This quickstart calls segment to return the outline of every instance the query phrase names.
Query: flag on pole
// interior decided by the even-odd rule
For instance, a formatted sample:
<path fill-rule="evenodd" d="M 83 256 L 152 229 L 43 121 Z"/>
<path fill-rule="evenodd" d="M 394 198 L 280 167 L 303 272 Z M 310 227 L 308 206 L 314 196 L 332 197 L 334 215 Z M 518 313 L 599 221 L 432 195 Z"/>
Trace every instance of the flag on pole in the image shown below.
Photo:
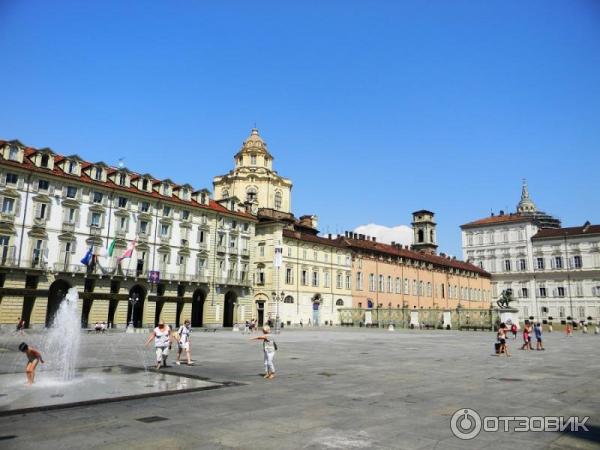
<path fill-rule="evenodd" d="M 116 242 L 116 238 L 115 240 L 114 238 L 108 249 L 108 256 L 111 257 L 113 256 L 115 246 Z"/>
<path fill-rule="evenodd" d="M 82 264 L 86 266 L 90 266 L 88 265 L 92 262 L 93 256 L 93 244 L 88 250 L 84 256 L 81 261 L 81 265 Z"/>
<path fill-rule="evenodd" d="M 126 250 L 121 257 L 117 258 L 119 262 L 123 260 L 124 259 L 133 257 L 132 256 L 132 254 L 136 244 L 136 240 L 134 239 L 135 240 L 131 241 Z"/>

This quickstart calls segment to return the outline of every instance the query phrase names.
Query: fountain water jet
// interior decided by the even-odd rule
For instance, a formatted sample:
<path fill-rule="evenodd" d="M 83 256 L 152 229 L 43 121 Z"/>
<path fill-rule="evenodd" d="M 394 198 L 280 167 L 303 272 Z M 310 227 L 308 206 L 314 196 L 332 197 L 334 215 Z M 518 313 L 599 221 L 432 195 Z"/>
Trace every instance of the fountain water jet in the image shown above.
<path fill-rule="evenodd" d="M 66 381 L 73 379 L 75 374 L 75 365 L 78 357 L 81 337 L 81 331 L 80 312 L 78 308 L 79 299 L 77 289 L 75 288 L 70 288 L 67 293 L 64 300 L 62 301 L 54 318 L 45 343 L 45 353 L 43 352 L 44 357 L 48 362 L 48 369 L 57 371 L 62 379 Z"/>

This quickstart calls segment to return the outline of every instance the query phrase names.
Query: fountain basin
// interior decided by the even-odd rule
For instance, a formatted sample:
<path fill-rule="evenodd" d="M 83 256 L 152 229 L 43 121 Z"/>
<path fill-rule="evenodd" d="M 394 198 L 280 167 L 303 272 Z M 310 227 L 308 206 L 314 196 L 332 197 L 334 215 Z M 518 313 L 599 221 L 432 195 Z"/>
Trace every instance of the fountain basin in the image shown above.
<path fill-rule="evenodd" d="M 238 384 L 230 382 L 223 383 L 211 381 L 198 377 L 165 371 L 156 372 L 127 366 L 105 366 L 107 367 L 79 369 L 71 380 L 66 381 L 61 378 L 61 374 L 48 371 L 39 372 L 36 376 L 36 383 L 32 386 L 26 386 L 25 373 L 0 374 L 0 416 L 47 410 L 89 405 L 157 396 L 169 395 L 221 388 Z"/>

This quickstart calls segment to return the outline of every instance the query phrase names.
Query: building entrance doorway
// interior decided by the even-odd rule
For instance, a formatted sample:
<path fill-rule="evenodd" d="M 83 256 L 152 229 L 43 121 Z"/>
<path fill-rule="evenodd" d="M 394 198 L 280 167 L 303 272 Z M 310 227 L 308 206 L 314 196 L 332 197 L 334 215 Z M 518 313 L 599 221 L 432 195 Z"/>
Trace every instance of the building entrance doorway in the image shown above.
<path fill-rule="evenodd" d="M 235 304 L 237 300 L 237 296 L 235 292 L 230 291 L 226 293 L 224 301 L 223 318 L 223 327 L 233 327 L 234 321 L 234 314 Z"/>

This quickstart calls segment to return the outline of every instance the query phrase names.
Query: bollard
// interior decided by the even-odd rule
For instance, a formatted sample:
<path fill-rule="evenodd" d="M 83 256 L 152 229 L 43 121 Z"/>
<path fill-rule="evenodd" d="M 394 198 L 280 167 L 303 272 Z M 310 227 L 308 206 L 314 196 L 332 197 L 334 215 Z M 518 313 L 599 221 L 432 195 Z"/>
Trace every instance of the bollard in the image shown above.
<path fill-rule="evenodd" d="M 388 327 L 388 331 L 394 331 L 394 327 L 393 324 L 390 324 Z"/>

